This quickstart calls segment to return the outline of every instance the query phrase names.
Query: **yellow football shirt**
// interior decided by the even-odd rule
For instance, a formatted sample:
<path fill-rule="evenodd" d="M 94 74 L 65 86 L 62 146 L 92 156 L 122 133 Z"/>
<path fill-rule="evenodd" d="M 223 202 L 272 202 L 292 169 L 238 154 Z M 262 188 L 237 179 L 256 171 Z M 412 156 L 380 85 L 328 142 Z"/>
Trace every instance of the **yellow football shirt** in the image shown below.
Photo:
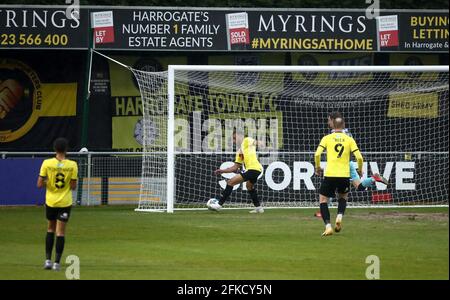
<path fill-rule="evenodd" d="M 54 157 L 50 159 L 46 159 L 42 164 L 40 171 L 39 176 L 46 178 L 46 205 L 53 207 L 66 207 L 72 205 L 72 192 L 70 188 L 70 180 L 77 180 L 78 174 L 78 167 L 76 162 L 67 159 L 60 161 Z"/>
<path fill-rule="evenodd" d="M 327 163 L 324 177 L 350 177 L 350 170 L 349 166 L 351 153 L 355 156 L 357 160 L 359 170 L 362 170 L 363 158 L 354 139 L 342 132 L 335 132 L 323 137 L 315 153 L 315 164 L 316 168 L 320 167 L 320 158 L 323 151 L 326 150 L 327 156 Z"/>
<path fill-rule="evenodd" d="M 262 172 L 262 166 L 258 160 L 256 152 L 256 142 L 253 138 L 247 137 L 243 139 L 243 141 L 240 148 L 237 152 L 236 155 L 235 162 L 240 164 L 244 164 L 246 170 L 256 170 L 260 172 Z"/>

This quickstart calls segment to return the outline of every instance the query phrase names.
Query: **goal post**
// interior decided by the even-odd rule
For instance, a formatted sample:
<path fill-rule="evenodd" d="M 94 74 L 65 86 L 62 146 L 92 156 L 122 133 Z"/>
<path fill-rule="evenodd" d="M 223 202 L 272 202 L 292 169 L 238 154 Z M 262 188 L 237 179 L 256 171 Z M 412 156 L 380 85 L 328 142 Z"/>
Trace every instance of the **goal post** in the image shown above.
<path fill-rule="evenodd" d="M 169 66 L 168 71 L 168 101 L 167 136 L 167 212 L 172 214 L 174 207 L 174 197 L 175 175 L 175 144 L 174 139 L 175 131 L 174 127 L 175 121 L 175 72 L 176 68 Z"/>
<path fill-rule="evenodd" d="M 238 146 L 232 144 L 231 135 L 232 131 L 240 131 L 258 140 L 258 154 L 264 169 L 256 187 L 265 207 L 288 208 L 317 206 L 320 179 L 311 174 L 314 152 L 322 136 L 330 132 L 326 116 L 332 111 L 341 111 L 366 161 L 363 170 L 365 179 L 376 172 L 389 177 L 390 184 L 387 188 L 377 184 L 362 193 L 351 189 L 349 205 L 359 207 L 448 206 L 448 72 L 449 66 L 248 66 L 170 65 L 167 72 L 150 72 L 132 69 L 139 85 L 143 106 L 143 153 L 141 196 L 137 211 L 161 211 L 172 212 L 179 209 L 205 209 L 207 199 L 219 196 L 231 174 L 216 177 L 212 173 L 214 169 L 231 165 Z M 252 206 L 243 183 L 234 190 L 224 208 L 247 208 Z"/>

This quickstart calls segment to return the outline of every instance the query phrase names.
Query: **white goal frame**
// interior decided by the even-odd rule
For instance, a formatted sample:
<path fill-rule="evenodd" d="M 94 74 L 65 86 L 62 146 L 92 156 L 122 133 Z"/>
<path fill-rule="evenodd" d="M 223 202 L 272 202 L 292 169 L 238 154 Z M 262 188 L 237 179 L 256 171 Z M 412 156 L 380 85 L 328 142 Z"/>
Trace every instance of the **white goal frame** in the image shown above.
<path fill-rule="evenodd" d="M 232 72 L 449 72 L 449 65 L 423 66 L 264 66 L 260 65 L 256 66 L 204 65 L 169 65 L 167 78 L 168 82 L 168 102 L 167 141 L 167 176 L 166 213 L 174 213 L 174 197 L 175 175 L 175 143 L 174 139 L 175 129 L 175 75 L 176 71 L 209 71 Z M 397 207 L 448 207 L 448 205 L 388 205 L 378 205 L 374 208 L 388 207 L 390 208 Z M 150 211 L 157 211 L 161 212 L 165 210 L 151 209 L 134 209 L 137 211 L 149 212 Z M 370 206 L 361 206 L 365 208 L 370 208 Z"/>

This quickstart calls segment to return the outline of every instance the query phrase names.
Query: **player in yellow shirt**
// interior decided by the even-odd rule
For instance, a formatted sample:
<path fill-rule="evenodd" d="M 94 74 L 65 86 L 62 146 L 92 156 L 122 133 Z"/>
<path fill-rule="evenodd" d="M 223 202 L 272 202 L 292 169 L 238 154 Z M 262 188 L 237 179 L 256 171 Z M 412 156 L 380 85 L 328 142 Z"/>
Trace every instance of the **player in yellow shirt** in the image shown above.
<path fill-rule="evenodd" d="M 389 184 L 388 180 L 382 176 L 378 173 L 374 173 L 370 178 L 369 176 L 363 179 L 358 175 L 357 170 L 357 165 L 354 161 L 350 161 L 350 180 L 356 191 L 366 191 L 368 188 L 375 187 L 375 183 L 378 182 L 387 185 Z M 334 119 L 343 117 L 340 112 L 329 112 L 327 123 L 330 128 L 332 134 L 334 131 Z M 342 132 L 351 137 L 353 137 L 349 130 L 346 127 Z M 321 217 L 320 211 L 314 214 L 316 216 Z"/>
<path fill-rule="evenodd" d="M 334 118 L 334 132 L 323 137 L 315 153 L 315 163 L 316 175 L 321 176 L 323 171 L 320 165 L 321 154 L 325 149 L 327 154 L 327 163 L 325 173 L 319 191 L 319 198 L 321 215 L 326 226 L 324 236 L 333 234 L 330 222 L 330 215 L 328 207 L 328 202 L 329 198 L 334 197 L 337 191 L 338 198 L 338 212 L 335 225 L 335 231 L 338 232 L 341 230 L 343 216 L 345 212 L 349 189 L 350 189 L 350 170 L 349 166 L 351 153 L 355 156 L 358 166 L 357 171 L 360 177 L 363 164 L 363 158 L 354 139 L 344 133 L 345 123 L 343 118 Z"/>
<path fill-rule="evenodd" d="M 225 169 L 218 169 L 214 171 L 215 175 L 219 175 L 225 173 L 235 173 L 241 169 L 245 169 L 245 172 L 237 174 L 229 180 L 227 181 L 227 185 L 220 198 L 218 204 L 211 205 L 211 209 L 216 210 L 220 210 L 225 202 L 228 198 L 233 190 L 234 186 L 243 182 L 246 182 L 246 186 L 249 194 L 255 207 L 256 208 L 249 213 L 263 213 L 264 211 L 259 200 L 255 186 L 258 178 L 262 171 L 262 166 L 258 160 L 256 152 L 257 141 L 249 137 L 245 137 L 241 133 L 233 132 L 233 141 L 235 144 L 240 146 L 236 154 L 235 161 L 233 166 Z"/>
<path fill-rule="evenodd" d="M 66 139 L 62 138 L 57 138 L 54 143 L 54 150 L 57 152 L 54 158 L 44 160 L 42 164 L 37 182 L 37 188 L 46 188 L 46 199 L 45 203 L 46 211 L 46 216 L 48 223 L 46 242 L 46 260 L 44 266 L 45 269 L 52 269 L 56 271 L 60 271 L 60 260 L 64 249 L 65 241 L 65 232 L 66 224 L 69 220 L 72 203 L 72 192 L 76 187 L 78 172 L 77 162 L 66 159 L 66 155 L 68 147 L 68 143 Z M 55 232 L 56 232 L 55 263 L 53 264 L 51 260 Z"/>

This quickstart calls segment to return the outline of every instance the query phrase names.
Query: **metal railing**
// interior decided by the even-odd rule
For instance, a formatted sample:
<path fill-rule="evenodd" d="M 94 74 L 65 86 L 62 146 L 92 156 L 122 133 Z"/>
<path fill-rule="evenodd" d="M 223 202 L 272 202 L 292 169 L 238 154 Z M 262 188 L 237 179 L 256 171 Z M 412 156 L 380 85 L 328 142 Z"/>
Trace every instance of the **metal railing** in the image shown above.
<path fill-rule="evenodd" d="M 139 200 L 141 171 L 142 165 L 142 153 L 128 152 L 69 152 L 66 158 L 76 161 L 78 165 L 78 186 L 73 192 L 74 204 L 79 205 L 120 204 L 137 204 Z M 0 159 L 11 159 L 26 158 L 39 159 L 43 160 L 54 156 L 54 152 L 0 152 Z M 36 170 L 36 177 L 38 176 L 39 170 Z"/>

